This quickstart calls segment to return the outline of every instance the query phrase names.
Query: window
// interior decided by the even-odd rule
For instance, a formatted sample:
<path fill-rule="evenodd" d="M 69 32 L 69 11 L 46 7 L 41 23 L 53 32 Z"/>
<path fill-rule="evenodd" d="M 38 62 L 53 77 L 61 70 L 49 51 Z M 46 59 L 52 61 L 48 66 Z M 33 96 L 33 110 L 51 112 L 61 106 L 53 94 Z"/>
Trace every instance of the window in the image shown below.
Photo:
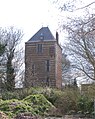
<path fill-rule="evenodd" d="M 53 46 L 52 45 L 49 49 L 49 53 L 51 57 L 55 55 L 55 47 Z"/>
<path fill-rule="evenodd" d="M 38 44 L 37 47 L 37 53 L 42 53 L 43 49 L 42 48 L 42 44 Z"/>
<path fill-rule="evenodd" d="M 40 35 L 40 40 L 44 41 L 42 40 L 44 40 L 44 36 L 42 32 Z"/>
<path fill-rule="evenodd" d="M 47 77 L 46 81 L 46 85 L 49 86 L 49 77 Z"/>
<path fill-rule="evenodd" d="M 32 74 L 34 77 L 35 71 L 35 64 L 32 64 Z"/>
<path fill-rule="evenodd" d="M 50 60 L 47 60 L 46 63 L 46 71 L 49 72 L 50 70 Z"/>

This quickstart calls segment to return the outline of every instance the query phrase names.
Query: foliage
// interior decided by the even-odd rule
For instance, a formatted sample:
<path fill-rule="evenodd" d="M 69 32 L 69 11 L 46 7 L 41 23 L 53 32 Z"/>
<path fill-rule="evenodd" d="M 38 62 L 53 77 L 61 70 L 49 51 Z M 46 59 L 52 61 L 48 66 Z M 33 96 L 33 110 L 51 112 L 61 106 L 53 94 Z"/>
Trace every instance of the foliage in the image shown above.
<path fill-rule="evenodd" d="M 58 90 L 53 89 L 55 90 L 52 89 L 50 90 L 46 90 L 48 91 L 44 93 L 46 94 L 44 94 L 47 99 L 54 105 L 55 102 L 59 96 L 63 94 L 63 92 Z"/>
<path fill-rule="evenodd" d="M 8 116 L 4 113 L 0 111 L 0 119 L 9 119 Z"/>
<path fill-rule="evenodd" d="M 42 115 L 48 111 L 49 109 L 55 107 L 41 94 L 34 94 L 36 95 L 31 95 L 25 98 L 24 101 L 26 101 L 30 103 L 32 103 L 32 107 L 33 107 L 36 113 Z"/>
<path fill-rule="evenodd" d="M 1 96 L 3 100 L 16 99 L 23 99 L 28 96 L 30 95 L 37 94 L 44 94 L 45 93 L 47 89 L 44 89 L 40 87 L 36 88 L 30 87 L 32 88 L 26 88 L 22 89 L 24 88 L 20 89 L 17 89 L 11 92 L 12 91 L 6 91 L 8 90 L 2 91 L 1 92 Z"/>
<path fill-rule="evenodd" d="M 49 109 L 53 108 L 54 107 L 42 94 L 38 94 L 36 95 L 31 95 L 22 100 L 13 99 L 9 100 L 1 100 L 0 103 L 0 110 L 7 114 L 9 117 L 13 117 L 21 113 L 27 113 L 25 112 L 30 113 L 33 115 L 46 115 Z"/>
<path fill-rule="evenodd" d="M 0 110 L 6 113 L 9 117 L 13 117 L 14 115 L 24 112 L 32 112 L 30 113 L 35 114 L 32 108 L 29 104 L 29 103 L 23 101 L 15 100 L 17 99 L 14 99 L 10 100 L 2 101 L 0 104 Z"/>
<path fill-rule="evenodd" d="M 94 110 L 93 106 L 94 104 L 93 100 L 92 99 L 87 97 L 88 96 L 84 96 L 82 95 L 78 100 L 78 109 L 79 113 L 86 114 L 84 115 L 90 114 L 91 115 Z"/>
<path fill-rule="evenodd" d="M 84 92 L 84 95 L 81 95 L 80 91 L 76 88 L 75 90 L 75 88 L 65 87 L 67 88 L 63 90 L 65 91 L 56 90 L 52 89 L 54 90 L 49 91 L 49 93 L 46 93 L 45 96 L 58 110 L 59 112 L 60 110 L 61 114 L 80 114 L 78 115 L 84 114 L 86 116 L 90 116 L 88 115 L 92 116 L 93 110 L 94 109 L 93 106 L 94 105 L 93 98 L 90 97 L 92 96 L 88 93 L 85 94 Z"/>
<path fill-rule="evenodd" d="M 4 91 L 6 92 L 1 92 L 1 98 L 4 100 L 16 99 L 20 99 L 21 96 L 19 92 L 18 94 L 16 91 L 11 92 L 9 91 Z"/>
<path fill-rule="evenodd" d="M 58 115 L 60 116 L 64 114 L 80 114 L 89 115 L 91 116 L 93 112 L 93 95 L 91 98 L 91 95 L 89 93 L 85 92 L 79 93 L 81 92 L 77 89 L 79 88 L 72 88 L 68 87 L 64 88 L 64 90 L 53 89 L 49 88 L 43 88 L 39 87 L 41 88 L 35 88 L 23 89 L 17 90 L 13 92 L 7 92 L 4 96 L 4 93 L 3 92 L 3 96 L 0 97 L 4 99 L 5 100 L 0 99 L 0 110 L 7 114 L 7 115 L 11 116 L 18 115 L 22 113 L 29 113 L 35 115 L 53 115 L 57 116 Z M 93 93 L 92 87 L 91 90 Z M 16 99 L 13 99 L 14 98 Z M 12 100 L 9 100 L 10 99 Z"/>
<path fill-rule="evenodd" d="M 56 91 L 52 91 L 50 95 L 47 96 L 47 99 L 51 102 L 52 102 L 55 107 L 61 111 L 61 113 L 65 114 L 69 112 L 71 110 L 72 110 L 76 111 L 77 109 L 77 100 L 79 93 L 73 90 L 66 90 L 62 92 L 63 91 L 59 91 L 55 90 Z"/>

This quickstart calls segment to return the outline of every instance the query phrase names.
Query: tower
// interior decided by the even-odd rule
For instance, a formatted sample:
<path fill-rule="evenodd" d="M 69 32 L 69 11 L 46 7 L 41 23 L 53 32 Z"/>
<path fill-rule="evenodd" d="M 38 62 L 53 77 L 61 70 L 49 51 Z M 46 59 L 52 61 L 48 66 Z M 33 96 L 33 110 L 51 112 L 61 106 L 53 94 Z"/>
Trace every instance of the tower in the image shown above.
<path fill-rule="evenodd" d="M 30 40 L 25 43 L 25 87 L 34 86 L 32 87 L 39 86 L 45 86 L 61 88 L 62 82 L 62 50 L 58 42 L 58 34 L 56 31 L 56 37 L 55 39 L 48 27 L 42 27 Z"/>

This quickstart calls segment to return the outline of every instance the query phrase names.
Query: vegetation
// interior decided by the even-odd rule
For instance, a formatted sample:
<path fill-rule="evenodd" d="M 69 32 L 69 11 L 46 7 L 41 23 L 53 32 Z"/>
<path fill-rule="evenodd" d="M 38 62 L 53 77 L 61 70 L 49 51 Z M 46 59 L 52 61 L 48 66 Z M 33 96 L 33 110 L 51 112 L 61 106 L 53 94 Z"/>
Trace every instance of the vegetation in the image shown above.
<path fill-rule="evenodd" d="M 0 111 L 1 111 L 6 114 L 9 118 L 18 117 L 20 117 L 24 115 L 30 116 L 34 116 L 35 118 L 39 116 L 50 116 L 48 115 L 55 116 L 62 116 L 66 114 L 72 115 L 72 114 L 74 115 L 87 116 L 85 117 L 89 116 L 89 117 L 93 116 L 94 110 L 94 106 L 93 108 L 94 103 L 93 101 L 93 97 L 89 96 L 89 93 L 87 93 L 81 94 L 78 88 L 75 91 L 75 88 L 70 87 L 66 87 L 63 91 L 57 89 L 45 88 L 32 88 L 28 89 L 17 90 L 13 92 L 6 92 L 5 95 L 2 92 L 0 103 Z M 21 95 L 20 95 L 22 91 L 23 90 L 23 94 Z M 8 96 L 10 97 L 8 100 Z"/>
<path fill-rule="evenodd" d="M 55 108 L 54 107 L 42 94 L 36 94 L 34 95 L 30 95 L 25 98 L 22 100 L 15 99 L 7 100 L 1 100 L 0 103 L 0 110 L 7 114 L 9 117 L 13 117 L 21 113 L 29 113 L 33 115 L 47 115 L 47 113 L 51 108 Z"/>
<path fill-rule="evenodd" d="M 76 77 L 78 81 L 78 77 L 81 77 L 82 81 L 81 80 L 78 82 L 85 82 L 90 80 L 91 81 L 95 81 L 95 44 L 95 28 L 94 30 L 95 22 L 95 8 L 94 10 L 95 1 L 91 2 L 90 0 L 88 3 L 84 0 L 83 1 L 79 0 L 70 0 L 65 1 L 61 0 L 53 0 L 53 4 L 54 2 L 58 7 L 60 11 L 61 9 L 60 16 L 63 16 L 59 18 L 61 19 L 60 23 L 60 27 L 63 33 L 64 38 L 63 45 L 63 53 L 65 53 L 69 58 L 70 62 L 70 66 L 69 71 L 71 68 L 71 72 L 67 71 L 68 75 L 66 75 L 68 81 L 69 79 L 69 75 L 73 77 L 74 80 Z M 63 76 L 65 76 L 64 73 Z M 71 78 L 70 79 L 71 81 Z"/>
<path fill-rule="evenodd" d="M 5 45 L 1 44 L 0 45 L 0 55 L 1 57 L 4 52 L 5 50 Z"/>
<path fill-rule="evenodd" d="M 0 110 L 7 114 L 9 117 L 12 117 L 21 112 L 28 112 L 26 111 L 34 113 L 32 110 L 32 108 L 33 107 L 29 106 L 30 105 L 26 102 L 21 101 L 17 100 L 13 100 L 15 99 L 11 100 L 1 101 L 0 106 Z"/>
<path fill-rule="evenodd" d="M 51 108 L 55 109 L 54 108 L 54 106 L 41 94 L 38 94 L 34 95 L 30 95 L 23 100 L 26 101 L 30 103 L 31 104 L 32 102 L 32 107 L 36 113 L 37 114 L 43 115 Z"/>
<path fill-rule="evenodd" d="M 0 119 L 9 119 L 8 116 L 4 113 L 0 111 Z"/>
<path fill-rule="evenodd" d="M 8 27 L 10 28 L 0 28 L 0 82 L 2 83 L 2 87 L 1 85 L 0 88 L 2 88 L 4 91 L 5 89 L 10 91 L 13 90 L 14 90 L 17 76 L 18 76 L 18 72 L 20 72 L 20 74 L 22 70 L 20 68 L 22 65 L 22 61 L 24 60 L 21 60 L 22 55 L 22 51 L 23 50 L 19 49 L 20 42 L 22 38 L 23 35 L 21 30 L 17 29 L 13 27 Z M 18 67 L 19 64 L 19 69 Z M 19 78 L 20 80 L 20 77 Z"/>

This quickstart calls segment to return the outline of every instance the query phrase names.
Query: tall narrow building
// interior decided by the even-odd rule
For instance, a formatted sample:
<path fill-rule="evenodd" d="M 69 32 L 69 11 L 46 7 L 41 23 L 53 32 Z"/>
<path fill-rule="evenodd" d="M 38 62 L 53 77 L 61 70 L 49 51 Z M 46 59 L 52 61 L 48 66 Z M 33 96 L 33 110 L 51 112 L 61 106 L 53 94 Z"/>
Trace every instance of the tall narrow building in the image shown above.
<path fill-rule="evenodd" d="M 30 40 L 25 43 L 25 87 L 29 87 L 44 86 L 48 86 L 53 88 L 58 87 L 56 88 L 61 88 L 62 84 L 62 50 L 58 42 L 58 34 L 56 31 L 56 37 L 55 39 L 48 27 L 42 27 Z"/>

